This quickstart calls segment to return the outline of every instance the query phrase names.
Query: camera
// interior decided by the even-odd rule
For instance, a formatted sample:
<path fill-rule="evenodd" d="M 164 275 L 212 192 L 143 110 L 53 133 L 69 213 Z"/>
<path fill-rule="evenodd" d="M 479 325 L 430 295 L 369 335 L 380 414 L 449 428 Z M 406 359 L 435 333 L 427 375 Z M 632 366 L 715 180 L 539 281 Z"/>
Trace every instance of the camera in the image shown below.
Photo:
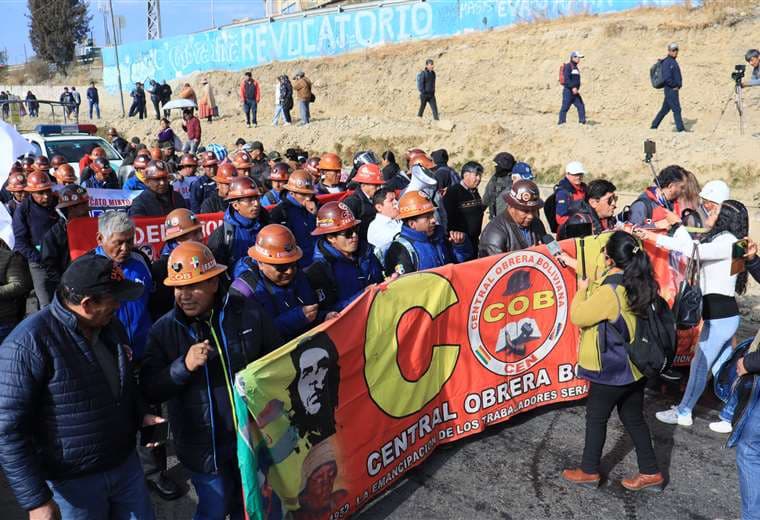
<path fill-rule="evenodd" d="M 732 71 L 731 77 L 737 85 L 740 85 L 745 74 L 746 69 L 746 65 L 735 65 L 735 69 L 733 73 Z"/>
<path fill-rule="evenodd" d="M 644 141 L 645 162 L 650 163 L 652 159 L 656 152 L 656 143 L 653 141 L 648 139 Z"/>

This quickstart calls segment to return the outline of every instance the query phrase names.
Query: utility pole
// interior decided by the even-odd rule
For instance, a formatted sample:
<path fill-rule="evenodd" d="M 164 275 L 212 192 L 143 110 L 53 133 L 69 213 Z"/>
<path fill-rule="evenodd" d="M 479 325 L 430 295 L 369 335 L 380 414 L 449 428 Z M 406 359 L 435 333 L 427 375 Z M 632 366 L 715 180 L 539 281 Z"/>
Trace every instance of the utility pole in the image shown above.
<path fill-rule="evenodd" d="M 210 0 L 211 2 L 211 18 L 212 28 L 216 28 L 215 18 L 214 7 L 214 0 Z"/>
<path fill-rule="evenodd" d="M 147 0 L 147 39 L 150 40 L 160 39 L 162 35 L 161 27 L 160 4 L 160 0 Z"/>
<path fill-rule="evenodd" d="M 119 92 L 121 103 L 122 115 L 123 119 L 126 115 L 123 92 L 120 69 L 118 53 L 118 46 L 115 37 L 114 42 L 114 51 L 117 71 L 117 75 Z M 113 33 L 116 34 L 116 31 L 112 4 L 112 0 L 108 0 L 109 8 L 111 16 L 111 22 Z"/>

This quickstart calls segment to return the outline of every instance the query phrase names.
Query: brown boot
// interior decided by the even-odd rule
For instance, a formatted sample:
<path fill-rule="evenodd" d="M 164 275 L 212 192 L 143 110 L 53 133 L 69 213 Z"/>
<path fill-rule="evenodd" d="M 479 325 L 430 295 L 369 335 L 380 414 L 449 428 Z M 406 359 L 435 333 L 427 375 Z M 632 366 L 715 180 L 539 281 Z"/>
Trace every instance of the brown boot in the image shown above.
<path fill-rule="evenodd" d="M 655 474 L 641 474 L 639 473 L 630 478 L 621 480 L 621 485 L 625 488 L 631 491 L 639 491 L 643 489 L 650 488 L 656 491 L 662 491 L 664 483 L 664 476 L 659 472 Z"/>
<path fill-rule="evenodd" d="M 569 482 L 587 487 L 596 488 L 599 486 L 600 480 L 600 475 L 597 473 L 592 474 L 586 473 L 580 468 L 573 469 L 567 469 L 562 472 L 562 477 Z"/>

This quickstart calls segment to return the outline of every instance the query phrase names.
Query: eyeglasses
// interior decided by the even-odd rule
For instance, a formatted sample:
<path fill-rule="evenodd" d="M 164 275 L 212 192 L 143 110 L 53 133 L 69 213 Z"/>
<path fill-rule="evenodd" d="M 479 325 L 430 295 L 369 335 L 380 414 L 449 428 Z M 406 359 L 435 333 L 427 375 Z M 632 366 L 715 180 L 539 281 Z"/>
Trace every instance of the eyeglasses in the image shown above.
<path fill-rule="evenodd" d="M 617 195 L 612 195 L 605 199 L 602 199 L 602 202 L 604 202 L 608 204 L 610 204 L 614 202 L 617 202 L 618 198 Z"/>
<path fill-rule="evenodd" d="M 295 263 L 290 263 L 288 264 L 277 264 L 273 265 L 274 269 L 279 273 L 285 273 L 292 269 L 296 269 L 295 268 L 297 264 Z"/>
<path fill-rule="evenodd" d="M 356 228 L 352 228 L 345 230 L 335 233 L 336 234 L 334 235 L 341 236 L 348 239 L 353 237 L 358 234 Z"/>

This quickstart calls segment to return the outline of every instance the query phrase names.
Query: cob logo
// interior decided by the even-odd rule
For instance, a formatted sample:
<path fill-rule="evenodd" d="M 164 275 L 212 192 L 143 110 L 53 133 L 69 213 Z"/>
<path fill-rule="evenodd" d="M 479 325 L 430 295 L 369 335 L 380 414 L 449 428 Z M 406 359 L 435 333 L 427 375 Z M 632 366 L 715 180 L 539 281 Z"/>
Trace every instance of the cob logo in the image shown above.
<path fill-rule="evenodd" d="M 469 309 L 467 329 L 470 346 L 475 357 L 486 369 L 498 375 L 509 376 L 524 373 L 547 356 L 559 341 L 565 329 L 568 315 L 568 299 L 566 283 L 556 263 L 543 253 L 532 251 L 520 251 L 505 256 L 497 261 L 484 277 L 475 293 Z"/>

